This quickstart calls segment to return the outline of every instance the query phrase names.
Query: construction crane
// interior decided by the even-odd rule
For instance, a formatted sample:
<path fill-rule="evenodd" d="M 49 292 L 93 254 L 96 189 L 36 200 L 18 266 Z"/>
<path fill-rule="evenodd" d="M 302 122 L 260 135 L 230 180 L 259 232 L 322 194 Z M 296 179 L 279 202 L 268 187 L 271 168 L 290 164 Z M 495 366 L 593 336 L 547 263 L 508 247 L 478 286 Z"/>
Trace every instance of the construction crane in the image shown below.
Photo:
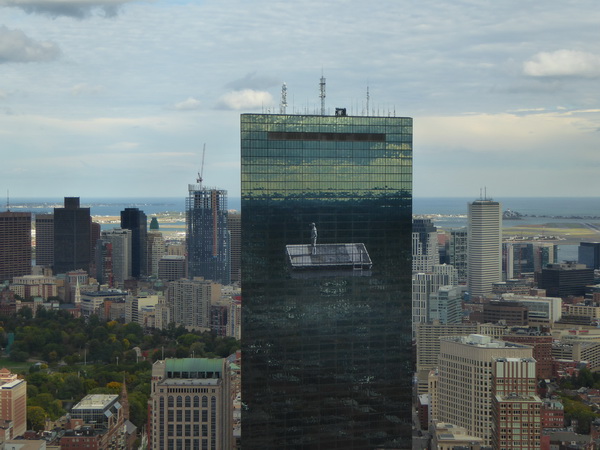
<path fill-rule="evenodd" d="M 203 146 L 202 161 L 200 171 L 198 174 L 197 182 L 200 186 L 200 188 L 202 187 L 203 177 L 204 162 L 205 156 L 206 145 L 205 142 Z"/>

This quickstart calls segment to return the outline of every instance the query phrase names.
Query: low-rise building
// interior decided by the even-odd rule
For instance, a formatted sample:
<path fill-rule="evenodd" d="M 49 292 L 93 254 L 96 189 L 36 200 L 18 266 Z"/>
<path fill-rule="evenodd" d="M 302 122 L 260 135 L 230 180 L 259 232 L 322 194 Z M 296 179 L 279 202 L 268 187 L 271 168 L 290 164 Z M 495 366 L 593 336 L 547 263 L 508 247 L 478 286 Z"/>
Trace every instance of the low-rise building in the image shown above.
<path fill-rule="evenodd" d="M 124 450 L 132 448 L 132 441 L 135 437 L 135 427 L 127 419 L 128 413 L 119 401 L 119 396 L 115 394 L 110 395 L 98 394 L 93 394 L 85 397 L 70 410 L 70 419 L 67 425 L 65 433 L 60 440 L 61 449 L 68 450 L 102 450 L 107 449 Z"/>

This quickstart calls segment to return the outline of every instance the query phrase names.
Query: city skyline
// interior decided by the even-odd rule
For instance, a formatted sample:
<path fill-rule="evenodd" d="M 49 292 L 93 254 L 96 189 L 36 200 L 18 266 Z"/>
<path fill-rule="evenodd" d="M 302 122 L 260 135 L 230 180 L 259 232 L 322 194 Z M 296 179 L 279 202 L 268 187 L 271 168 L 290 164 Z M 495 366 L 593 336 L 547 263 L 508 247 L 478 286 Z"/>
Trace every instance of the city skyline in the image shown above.
<path fill-rule="evenodd" d="M 0 84 L 0 129 L 6 161 L 0 192 L 10 191 L 12 197 L 34 197 L 41 184 L 46 195 L 58 198 L 72 194 L 92 198 L 101 185 L 105 196 L 185 196 L 180 180 L 193 178 L 201 163 L 202 144 L 207 143 L 205 184 L 221 186 L 232 198 L 239 197 L 239 113 L 278 112 L 281 84 L 288 83 L 288 113 L 316 113 L 319 109 L 318 86 L 321 73 L 327 78 L 326 112 L 331 115 L 335 107 L 347 107 L 349 115 L 361 115 L 365 109 L 368 85 L 370 115 L 409 115 L 415 118 L 415 197 L 434 197 L 443 185 L 448 196 L 473 197 L 478 186 L 487 186 L 494 197 L 527 196 L 573 196 L 595 191 L 600 114 L 594 83 L 600 74 L 600 46 L 595 38 L 599 12 L 590 1 L 579 2 L 576 9 L 563 1 L 523 6 L 513 1 L 493 4 L 423 2 L 413 3 L 384 2 L 375 7 L 353 0 L 340 5 L 306 1 L 289 4 L 223 2 L 85 0 L 0 0 L 0 69 L 3 75 Z M 569 179 L 569 186 L 556 182 Z"/>

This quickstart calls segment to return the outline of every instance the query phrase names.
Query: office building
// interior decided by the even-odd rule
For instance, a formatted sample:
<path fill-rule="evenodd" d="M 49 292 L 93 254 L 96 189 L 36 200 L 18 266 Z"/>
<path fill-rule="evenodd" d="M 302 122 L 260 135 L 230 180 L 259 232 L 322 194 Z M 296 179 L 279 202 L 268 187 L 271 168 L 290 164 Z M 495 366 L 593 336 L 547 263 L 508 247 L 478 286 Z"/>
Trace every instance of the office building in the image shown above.
<path fill-rule="evenodd" d="M 35 217 L 36 240 L 35 251 L 35 266 L 41 266 L 52 267 L 54 263 L 54 216 L 51 214 L 36 214 Z"/>
<path fill-rule="evenodd" d="M 226 285 L 230 283 L 230 237 L 228 227 L 227 191 L 213 188 L 202 187 L 200 178 L 197 184 L 189 184 L 189 195 L 186 202 L 187 245 L 188 271 L 189 277 L 202 277 Z"/>
<path fill-rule="evenodd" d="M 9 430 L 6 436 L 10 439 L 23 435 L 27 429 L 26 411 L 27 409 L 27 383 L 24 379 L 19 379 L 17 375 L 12 373 L 5 367 L 0 370 L 0 420 L 4 426 L 8 426 Z"/>
<path fill-rule="evenodd" d="M 468 291 L 473 296 L 483 296 L 491 294 L 493 283 L 501 281 L 501 254 L 502 220 L 500 203 L 491 200 L 481 199 L 468 204 Z"/>
<path fill-rule="evenodd" d="M 185 358 L 183 359 L 169 359 L 156 361 L 152 368 L 152 386 L 150 403 L 149 442 L 148 449 L 196 449 L 223 450 L 232 448 L 233 429 L 232 424 L 233 410 L 230 383 L 231 371 L 227 359 Z"/>
<path fill-rule="evenodd" d="M 550 264 L 543 268 L 539 280 L 539 287 L 546 290 L 548 297 L 559 297 L 564 298 L 570 296 L 584 296 L 586 292 L 586 286 L 594 285 L 594 268 L 589 268 L 582 264 L 570 263 L 563 263 L 559 264 Z"/>
<path fill-rule="evenodd" d="M 418 371 L 428 371 L 438 366 L 438 358 L 440 351 L 440 338 L 444 336 L 462 336 L 480 333 L 479 324 L 471 323 L 450 324 L 430 323 L 420 323 L 416 325 L 417 370 Z"/>
<path fill-rule="evenodd" d="M 236 211 L 229 211 L 228 216 L 228 227 L 230 234 L 231 262 L 231 282 L 239 282 L 241 279 L 241 214 Z"/>
<path fill-rule="evenodd" d="M 466 429 L 469 434 L 483 438 L 485 445 L 491 445 L 492 439 L 491 407 L 492 403 L 492 359 L 497 358 L 532 358 L 532 348 L 520 344 L 495 340 L 488 336 L 480 335 L 471 335 L 455 337 L 441 337 L 440 342 L 438 396 L 439 420 L 457 425 Z"/>
<path fill-rule="evenodd" d="M 168 287 L 166 293 L 166 303 L 169 304 L 171 321 L 178 325 L 184 326 L 189 330 L 210 330 L 210 310 L 211 304 L 217 301 L 220 297 L 220 285 L 211 281 L 198 277 L 191 280 L 187 279 L 179 279 L 168 283 Z"/>
<path fill-rule="evenodd" d="M 0 283 L 7 280 L 11 281 L 13 277 L 27 275 L 31 273 L 31 213 L 5 211 L 7 212 L 0 212 Z"/>
<path fill-rule="evenodd" d="M 467 282 L 468 274 L 468 232 L 466 228 L 451 230 L 448 241 L 448 248 L 446 253 L 447 257 L 447 263 L 453 266 L 457 271 L 457 279 L 460 284 L 464 284 Z"/>
<path fill-rule="evenodd" d="M 412 233 L 412 268 L 413 272 L 430 272 L 434 264 L 439 264 L 439 256 L 437 236 L 437 229 L 433 224 L 431 219 L 414 219 Z"/>
<path fill-rule="evenodd" d="M 483 439 L 468 434 L 465 428 L 448 423 L 436 423 L 432 431 L 432 448 L 439 450 L 480 450 L 483 445 Z"/>
<path fill-rule="evenodd" d="M 112 253 L 112 279 L 115 286 L 123 287 L 126 279 L 127 281 L 132 275 L 132 234 L 131 230 L 125 229 L 111 229 L 102 231 L 100 240 L 111 243 Z"/>
<path fill-rule="evenodd" d="M 112 255 L 112 244 L 109 240 L 103 239 L 98 239 L 96 243 L 96 248 L 94 253 L 96 258 L 95 265 L 95 277 L 100 285 L 107 285 L 109 288 L 114 286 L 113 268 Z"/>
<path fill-rule="evenodd" d="M 165 242 L 162 233 L 158 229 L 158 223 L 156 229 L 151 228 L 147 235 L 147 267 L 146 272 L 149 276 L 158 277 L 159 260 L 165 255 Z M 153 218 L 154 222 L 157 218 Z"/>
<path fill-rule="evenodd" d="M 85 397 L 71 409 L 65 432 L 59 441 L 62 449 L 82 450 L 93 449 L 107 449 L 124 450 L 132 448 L 136 427 L 128 419 L 129 412 L 126 398 L 119 399 L 119 395 L 113 394 L 90 394 Z"/>
<path fill-rule="evenodd" d="M 90 273 L 95 273 L 96 252 L 95 254 L 96 248 L 96 242 L 100 239 L 101 235 L 101 227 L 100 223 L 95 222 L 91 222 L 90 235 L 90 244 L 91 248 L 90 259 Z"/>
<path fill-rule="evenodd" d="M 430 317 L 430 298 L 432 294 L 437 294 L 438 290 L 443 286 L 457 286 L 457 273 L 453 266 L 436 264 L 429 273 L 416 273 L 412 275 L 412 312 L 413 334 L 414 332 L 414 326 L 418 323 L 426 323 L 439 318 L 439 312 L 434 310 L 434 317 Z M 451 307 L 451 314 L 454 319 L 456 311 L 454 307 Z"/>
<path fill-rule="evenodd" d="M 438 321 L 443 324 L 454 323 L 462 323 L 462 287 L 448 285 L 446 286 L 442 286 L 435 292 L 430 295 L 428 306 L 428 315 L 429 321 Z"/>
<path fill-rule="evenodd" d="M 58 293 L 56 278 L 52 276 L 36 275 L 25 275 L 21 277 L 14 277 L 9 288 L 23 299 L 28 299 L 34 297 L 40 297 L 45 300 L 51 297 L 56 297 Z"/>
<path fill-rule="evenodd" d="M 528 308 L 517 302 L 510 302 L 493 300 L 484 304 L 483 305 L 483 323 L 499 323 L 510 326 L 523 326 L 528 325 Z"/>
<path fill-rule="evenodd" d="M 503 302 L 511 302 L 520 304 L 527 308 L 528 312 L 528 321 L 529 325 L 540 325 L 551 326 L 556 322 L 560 320 L 562 316 L 563 303 L 561 298 L 553 297 L 540 297 L 507 293 L 502 295 Z"/>
<path fill-rule="evenodd" d="M 176 255 L 163 255 L 158 261 L 158 278 L 164 282 L 174 281 L 187 277 L 186 264 L 186 260 L 184 256 Z"/>
<path fill-rule="evenodd" d="M 589 268 L 596 269 L 600 269 L 600 242 L 580 242 L 578 249 L 578 263 L 586 265 Z"/>
<path fill-rule="evenodd" d="M 91 236 L 91 223 L 90 208 L 84 208 L 80 207 L 80 201 L 79 197 L 64 197 L 64 208 L 54 208 L 54 265 L 53 269 L 55 274 L 61 274 L 73 270 L 81 269 L 88 272 L 90 267 L 92 239 Z"/>
<path fill-rule="evenodd" d="M 243 114 L 241 120 L 242 166 L 242 327 L 243 333 L 242 398 L 247 408 L 242 413 L 242 449 L 321 448 L 334 449 L 411 448 L 411 257 L 412 119 L 391 117 L 350 117 L 340 108 L 334 116 Z"/>
<path fill-rule="evenodd" d="M 557 263 L 558 246 L 550 242 L 506 242 L 502 244 L 503 252 L 503 272 L 507 280 L 514 278 L 528 276 L 541 272 L 542 268 L 549 264 Z"/>
<path fill-rule="evenodd" d="M 137 208 L 125 208 L 121 213 L 121 229 L 127 229 L 131 231 L 131 276 L 135 278 L 147 275 L 147 217 L 145 213 Z"/>

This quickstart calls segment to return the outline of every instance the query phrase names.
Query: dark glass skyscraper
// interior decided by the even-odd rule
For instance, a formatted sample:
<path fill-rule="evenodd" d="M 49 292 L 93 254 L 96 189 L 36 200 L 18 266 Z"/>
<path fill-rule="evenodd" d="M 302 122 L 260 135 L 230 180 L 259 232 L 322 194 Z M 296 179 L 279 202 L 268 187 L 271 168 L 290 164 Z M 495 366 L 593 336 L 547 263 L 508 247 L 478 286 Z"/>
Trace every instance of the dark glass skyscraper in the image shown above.
<path fill-rule="evenodd" d="M 249 449 L 336 449 L 411 448 L 411 255 L 412 123 L 411 118 L 245 114 L 241 116 L 242 188 L 242 342 L 244 359 L 242 367 L 242 398 L 246 407 L 242 419 L 242 448 Z"/>
<path fill-rule="evenodd" d="M 188 274 L 189 278 L 200 277 L 226 285 L 230 283 L 230 236 L 228 230 L 227 191 L 218 189 L 203 187 L 199 184 L 189 184 L 189 195 L 186 201 L 187 249 L 188 256 Z"/>
<path fill-rule="evenodd" d="M 7 280 L 12 282 L 12 278 L 31 274 L 32 253 L 31 240 L 31 213 L 27 212 L 7 212 L 0 212 L 0 284 Z"/>
<path fill-rule="evenodd" d="M 81 269 L 88 272 L 91 258 L 91 221 L 90 208 L 84 208 L 80 207 L 80 201 L 79 197 L 64 197 L 64 208 L 54 208 L 54 265 L 53 269 L 55 274 L 65 273 L 69 271 Z"/>
<path fill-rule="evenodd" d="M 137 278 L 146 275 L 147 263 L 147 218 L 146 214 L 137 208 L 125 208 L 121 213 L 121 228 L 131 230 L 131 256 L 132 260 L 131 267 L 131 276 Z"/>

